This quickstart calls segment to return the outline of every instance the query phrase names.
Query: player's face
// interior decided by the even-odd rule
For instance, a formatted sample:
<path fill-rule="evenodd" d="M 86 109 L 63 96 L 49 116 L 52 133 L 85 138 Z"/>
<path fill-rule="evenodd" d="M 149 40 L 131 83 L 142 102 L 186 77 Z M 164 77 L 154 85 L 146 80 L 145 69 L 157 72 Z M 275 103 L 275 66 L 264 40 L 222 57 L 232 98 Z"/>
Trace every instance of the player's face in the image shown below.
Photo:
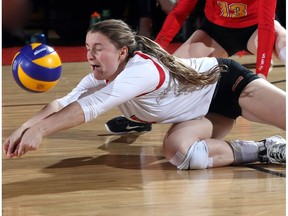
<path fill-rule="evenodd" d="M 93 71 L 95 78 L 99 80 L 107 80 L 111 81 L 116 78 L 117 75 L 122 71 L 125 66 L 125 56 L 122 55 L 123 51 L 122 49 L 118 50 L 110 41 L 106 36 L 98 32 L 94 33 L 88 32 L 86 36 L 87 59 Z"/>

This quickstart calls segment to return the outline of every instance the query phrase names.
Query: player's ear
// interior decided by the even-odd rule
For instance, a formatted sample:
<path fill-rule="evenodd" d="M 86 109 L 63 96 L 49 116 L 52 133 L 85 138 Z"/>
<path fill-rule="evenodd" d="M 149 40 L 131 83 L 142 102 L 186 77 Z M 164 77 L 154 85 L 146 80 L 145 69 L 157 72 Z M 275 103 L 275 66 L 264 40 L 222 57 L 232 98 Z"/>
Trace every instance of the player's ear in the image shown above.
<path fill-rule="evenodd" d="M 119 54 L 119 58 L 122 60 L 126 59 L 126 58 L 128 55 L 128 48 L 129 47 L 125 46 L 121 48 Z"/>

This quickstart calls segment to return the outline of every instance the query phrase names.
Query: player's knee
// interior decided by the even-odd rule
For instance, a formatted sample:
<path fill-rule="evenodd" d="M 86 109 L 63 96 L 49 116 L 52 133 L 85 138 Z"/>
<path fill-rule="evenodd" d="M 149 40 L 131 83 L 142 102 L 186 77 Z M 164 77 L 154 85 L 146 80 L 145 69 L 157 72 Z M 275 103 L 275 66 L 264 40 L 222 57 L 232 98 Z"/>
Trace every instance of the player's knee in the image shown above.
<path fill-rule="evenodd" d="M 197 141 L 190 147 L 188 151 L 185 155 L 178 151 L 176 153 L 169 161 L 171 163 L 181 170 L 198 169 L 205 169 L 213 166 L 213 159 L 208 157 L 208 147 L 205 141 L 201 140 L 202 141 Z"/>

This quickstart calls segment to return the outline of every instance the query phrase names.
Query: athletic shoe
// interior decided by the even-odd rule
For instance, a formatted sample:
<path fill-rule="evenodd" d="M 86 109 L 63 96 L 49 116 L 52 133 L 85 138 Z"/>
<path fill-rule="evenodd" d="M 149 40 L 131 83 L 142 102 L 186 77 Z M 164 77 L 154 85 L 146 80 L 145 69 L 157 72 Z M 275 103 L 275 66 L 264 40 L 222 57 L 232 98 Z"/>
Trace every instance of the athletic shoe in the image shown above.
<path fill-rule="evenodd" d="M 273 163 L 286 163 L 286 140 L 280 136 L 276 136 L 278 135 L 270 137 L 262 141 L 264 143 L 264 147 L 265 147 L 261 152 L 261 147 L 260 149 L 259 158 L 260 162 Z"/>
<path fill-rule="evenodd" d="M 108 131 L 115 134 L 120 134 L 134 132 L 147 132 L 151 131 L 152 127 L 152 125 L 148 123 L 141 123 L 132 121 L 123 116 L 118 116 L 106 122 L 105 126 Z"/>

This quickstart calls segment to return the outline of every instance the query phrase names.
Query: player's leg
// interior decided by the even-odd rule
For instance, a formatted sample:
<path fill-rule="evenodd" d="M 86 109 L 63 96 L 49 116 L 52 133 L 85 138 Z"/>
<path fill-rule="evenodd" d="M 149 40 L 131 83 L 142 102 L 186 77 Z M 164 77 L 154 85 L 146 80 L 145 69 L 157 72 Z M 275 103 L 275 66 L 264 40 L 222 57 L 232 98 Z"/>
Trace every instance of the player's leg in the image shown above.
<path fill-rule="evenodd" d="M 274 22 L 275 26 L 276 37 L 275 46 L 276 55 L 278 56 L 279 60 L 281 60 L 286 66 L 286 29 L 282 26 L 281 26 L 279 22 L 275 20 Z"/>
<path fill-rule="evenodd" d="M 213 129 L 212 138 L 217 139 L 221 139 L 227 135 L 232 129 L 235 123 L 235 120 L 224 116 L 216 113 L 213 113 L 209 112 L 205 117 L 210 120 L 213 125 Z"/>
<path fill-rule="evenodd" d="M 281 26 L 278 21 L 274 21 L 276 37 L 274 49 L 273 51 L 279 59 L 280 60 L 284 63 L 286 63 L 286 29 Z M 258 30 L 256 30 L 251 36 L 248 41 L 247 45 L 247 49 L 253 54 L 255 55 L 257 54 L 258 40 Z"/>
<path fill-rule="evenodd" d="M 280 137 L 274 136 L 257 142 L 236 140 L 227 142 L 219 139 L 231 130 L 232 124 L 224 124 L 223 128 L 219 127 L 222 120 L 221 115 L 213 116 L 210 112 L 209 119 L 193 120 L 186 122 L 173 125 L 167 134 L 164 140 L 164 151 L 165 155 L 169 161 L 180 169 L 203 169 L 213 167 L 225 166 L 231 164 L 241 164 L 255 162 L 261 158 L 261 161 L 282 163 L 286 161 L 286 140 Z M 211 111 L 221 113 L 224 111 L 223 115 L 229 115 L 237 117 L 238 103 L 231 105 L 235 109 L 235 113 L 229 109 L 221 109 L 221 103 L 228 106 L 231 102 L 224 103 L 231 97 L 235 98 L 239 91 L 240 98 L 236 100 L 239 101 L 240 111 L 244 118 L 251 120 L 273 125 L 285 129 L 285 93 L 268 82 L 263 79 L 259 79 L 252 73 L 234 61 L 230 60 L 218 60 L 228 65 L 230 72 L 227 72 L 220 80 L 222 87 L 217 90 L 218 93 L 214 100 Z M 223 95 L 218 92 L 226 92 L 230 96 L 223 101 Z M 274 120 L 275 110 L 280 111 Z M 232 96 L 228 92 L 232 86 Z"/>
<path fill-rule="evenodd" d="M 162 10 L 167 14 L 169 14 L 177 2 L 176 0 L 157 0 L 157 1 L 160 5 Z"/>
<path fill-rule="evenodd" d="M 284 91 L 278 88 L 270 83 L 264 79 L 256 79 L 249 83 L 243 90 L 240 96 L 239 100 L 239 104 L 241 108 L 243 117 L 251 121 L 272 125 L 279 128 L 286 130 L 286 95 Z M 286 140 L 279 136 L 272 136 L 264 140 L 264 146 L 260 146 L 263 150 L 259 155 L 260 161 L 276 163 L 286 163 Z"/>
<path fill-rule="evenodd" d="M 167 133 L 164 139 L 163 145 L 164 149 L 164 153 L 166 157 L 172 164 L 176 166 L 180 169 L 203 169 L 211 167 L 216 167 L 225 166 L 233 163 L 234 159 L 232 150 L 229 144 L 223 140 L 217 139 L 212 139 L 213 133 L 213 125 L 211 121 L 204 117 L 203 119 L 187 121 L 182 123 L 174 124 L 172 126 Z M 226 132 L 227 134 L 230 130 L 230 126 Z M 188 162 L 192 161 L 192 163 Z"/>
<path fill-rule="evenodd" d="M 280 60 L 285 64 L 286 64 L 286 29 L 281 26 L 278 21 L 275 20 L 274 23 L 276 36 L 275 43 L 273 51 L 273 54 Z M 248 41 L 247 44 L 247 48 L 252 54 L 257 55 L 258 39 L 258 30 L 256 30 L 251 36 Z M 272 69 L 273 65 L 273 58 L 271 61 L 271 65 L 269 71 L 269 73 Z M 263 74 L 259 74 L 260 76 L 261 77 L 266 79 Z"/>
<path fill-rule="evenodd" d="M 286 126 L 286 95 L 284 91 L 263 79 L 257 79 L 248 84 L 244 89 L 241 94 L 239 99 L 239 103 L 241 107 L 242 111 L 242 116 L 247 119 L 251 121 L 272 125 L 285 130 Z"/>
<path fill-rule="evenodd" d="M 219 139 L 213 139 L 213 124 L 207 119 L 204 118 L 200 120 L 193 120 L 173 125 L 167 133 L 164 139 L 163 145 L 166 158 L 179 169 L 183 170 L 192 169 L 203 169 L 217 167 L 250 163 L 259 161 L 273 163 L 286 163 L 286 140 L 281 137 L 277 136 L 270 137 L 260 141 L 240 141 L 242 140 L 227 141 Z M 227 128 L 226 133 L 230 132 L 230 128 Z"/>
<path fill-rule="evenodd" d="M 199 57 L 228 57 L 228 55 L 226 51 L 213 39 L 204 31 L 202 30 L 196 30 L 185 43 L 180 46 L 180 47 L 172 54 L 178 57 L 186 58 Z"/>

